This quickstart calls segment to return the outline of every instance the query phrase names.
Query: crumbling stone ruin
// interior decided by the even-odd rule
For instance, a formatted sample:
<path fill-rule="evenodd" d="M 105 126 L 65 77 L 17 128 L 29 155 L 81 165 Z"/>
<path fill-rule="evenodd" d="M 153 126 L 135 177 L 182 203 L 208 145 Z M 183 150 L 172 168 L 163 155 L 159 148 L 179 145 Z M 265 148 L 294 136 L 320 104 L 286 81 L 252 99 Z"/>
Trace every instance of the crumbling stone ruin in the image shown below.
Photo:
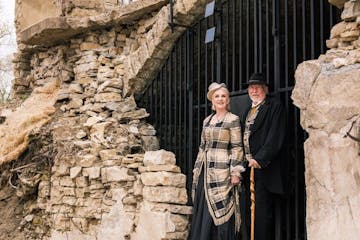
<path fill-rule="evenodd" d="M 10 183 L 16 193 L 27 205 L 22 210 L 21 220 L 15 231 L 24 230 L 16 236 L 9 232 L 5 237 L 27 239 L 186 239 L 188 232 L 188 220 L 192 208 L 186 205 L 188 198 L 185 186 L 185 177 L 177 166 L 174 154 L 160 149 L 155 129 L 146 122 L 147 111 L 137 106 L 136 100 L 165 60 L 177 38 L 186 29 L 177 27 L 175 32 L 171 32 L 168 22 L 169 16 L 169 1 L 156 0 L 120 1 L 33 1 L 17 0 L 16 22 L 19 50 L 15 57 L 15 79 L 12 91 L 13 99 L 19 102 L 18 107 L 0 111 L 4 121 L 0 126 L 0 162 L 3 167 L 2 176 L 3 184 Z M 204 7 L 205 1 L 177 1 L 174 7 L 174 17 L 188 25 L 198 18 Z M 49 150 L 41 155 L 41 149 Z M 33 145 L 38 147 L 29 149 Z"/>

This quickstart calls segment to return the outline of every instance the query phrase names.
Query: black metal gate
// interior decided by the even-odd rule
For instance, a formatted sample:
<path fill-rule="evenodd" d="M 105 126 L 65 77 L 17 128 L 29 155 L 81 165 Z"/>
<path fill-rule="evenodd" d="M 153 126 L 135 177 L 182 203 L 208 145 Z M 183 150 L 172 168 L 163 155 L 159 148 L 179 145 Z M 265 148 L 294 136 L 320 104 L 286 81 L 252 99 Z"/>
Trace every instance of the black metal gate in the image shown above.
<path fill-rule="evenodd" d="M 210 83 L 214 81 L 226 83 L 231 93 L 232 110 L 240 114 L 242 101 L 248 101 L 247 93 L 243 86 L 253 71 L 260 71 L 265 73 L 272 93 L 279 96 L 286 108 L 288 132 L 286 142 L 286 149 L 288 181 L 287 193 L 278 205 L 276 221 L 276 239 L 306 239 L 304 163 L 303 145 L 306 135 L 299 123 L 299 111 L 291 102 L 290 95 L 294 85 L 294 73 L 298 64 L 309 59 L 315 59 L 326 50 L 325 41 L 329 36 L 331 27 L 339 21 L 340 11 L 332 6 L 325 0 L 230 0 L 217 2 L 215 15 L 203 19 L 187 30 L 177 43 L 162 69 L 141 98 L 140 103 L 150 114 L 150 121 L 156 129 L 161 148 L 175 152 L 177 159 L 177 163 L 187 177 L 187 189 L 191 188 L 192 170 L 199 145 L 202 121 L 211 112 L 206 96 L 207 88 Z M 212 26 L 216 27 L 215 42 L 204 44 L 205 31 Z"/>

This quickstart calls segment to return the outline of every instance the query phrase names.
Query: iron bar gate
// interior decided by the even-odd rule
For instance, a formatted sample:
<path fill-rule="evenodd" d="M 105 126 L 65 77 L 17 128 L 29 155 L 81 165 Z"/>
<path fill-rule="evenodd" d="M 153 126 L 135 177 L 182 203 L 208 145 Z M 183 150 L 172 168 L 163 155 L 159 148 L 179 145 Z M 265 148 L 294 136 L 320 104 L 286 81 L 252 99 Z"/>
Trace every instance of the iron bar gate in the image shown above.
<path fill-rule="evenodd" d="M 177 158 L 177 163 L 187 177 L 187 190 L 191 189 L 192 171 L 199 145 L 202 121 L 211 112 L 209 103 L 206 98 L 207 86 L 214 81 L 226 83 L 231 93 L 231 104 L 233 112 L 240 114 L 243 109 L 242 104 L 248 100 L 246 90 L 243 85 L 254 71 L 260 71 L 266 74 L 271 93 L 280 98 L 286 108 L 287 126 L 288 131 L 285 148 L 287 180 L 287 193 L 276 206 L 276 239 L 306 239 L 304 161 L 303 145 L 306 135 L 299 125 L 299 111 L 291 102 L 290 97 L 294 84 L 294 73 L 298 64 L 306 60 L 316 58 L 326 50 L 325 41 L 329 36 L 331 27 L 339 21 L 340 11 L 331 6 L 326 0 L 227 0 L 217 4 L 215 14 L 211 17 L 203 19 L 187 30 L 177 43 L 162 69 L 141 98 L 140 103 L 150 114 L 149 120 L 156 128 L 161 147 L 175 153 Z M 205 30 L 216 25 L 215 42 L 204 44 Z"/>

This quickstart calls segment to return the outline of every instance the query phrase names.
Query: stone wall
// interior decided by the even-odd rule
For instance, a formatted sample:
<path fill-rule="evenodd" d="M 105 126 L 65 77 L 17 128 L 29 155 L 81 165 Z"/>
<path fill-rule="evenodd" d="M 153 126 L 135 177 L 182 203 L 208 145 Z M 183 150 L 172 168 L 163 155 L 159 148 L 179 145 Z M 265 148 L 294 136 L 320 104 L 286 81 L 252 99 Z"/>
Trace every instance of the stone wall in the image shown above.
<path fill-rule="evenodd" d="M 185 177 L 176 165 L 174 154 L 159 149 L 156 131 L 146 120 L 148 116 L 146 110 L 138 107 L 135 99 L 148 85 L 167 57 L 177 39 L 185 29 L 178 26 L 173 34 L 168 24 L 169 14 L 168 0 L 110 1 L 84 1 L 80 0 L 64 1 L 48 1 L 43 4 L 51 5 L 48 15 L 39 15 L 37 19 L 24 15 L 24 11 L 36 6 L 37 2 L 17 0 L 17 24 L 19 48 L 15 58 L 15 79 L 11 96 L 20 100 L 31 99 L 36 91 L 49 85 L 56 85 L 56 103 L 50 103 L 54 108 L 54 112 L 45 126 L 51 134 L 51 143 L 55 153 L 50 175 L 45 174 L 37 178 L 38 190 L 36 205 L 32 205 L 23 221 L 23 227 L 31 224 L 40 238 L 57 240 L 68 239 L 160 239 L 186 239 L 188 232 L 188 219 L 192 208 L 186 205 L 188 199 L 185 186 Z M 202 13 L 206 1 L 180 0 L 176 2 L 174 15 L 177 22 L 184 24 L 192 24 Z M 52 6 L 56 6 L 56 11 L 51 11 Z M 36 10 L 42 13 L 41 7 Z M 45 231 L 49 227 L 51 231 Z"/>
<path fill-rule="evenodd" d="M 108 12 L 113 11 L 129 4 L 137 1 L 131 0 L 105 0 L 107 1 L 99 0 L 28 0 L 16 0 L 16 26 L 18 33 L 48 18 L 65 17 L 84 17 L 100 15 Z M 142 0 L 137 0 L 140 2 Z"/>
<path fill-rule="evenodd" d="M 296 83 L 292 96 L 295 105 L 301 109 L 301 125 L 309 134 L 309 138 L 305 141 L 306 189 L 307 202 L 306 207 L 307 239 L 312 240 L 339 239 L 354 240 L 359 238 L 360 228 L 360 104 L 360 1 L 346 1 L 342 15 L 342 21 L 334 26 L 327 44 L 330 49 L 316 60 L 307 61 L 299 65 L 295 73 Z"/>

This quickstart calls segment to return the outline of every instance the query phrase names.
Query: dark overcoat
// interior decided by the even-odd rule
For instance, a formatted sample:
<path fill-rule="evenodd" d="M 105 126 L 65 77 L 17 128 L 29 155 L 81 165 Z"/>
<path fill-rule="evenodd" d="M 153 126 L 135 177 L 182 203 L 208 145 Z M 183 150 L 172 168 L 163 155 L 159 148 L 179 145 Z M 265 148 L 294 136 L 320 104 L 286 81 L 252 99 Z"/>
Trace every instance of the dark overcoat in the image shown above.
<path fill-rule="evenodd" d="M 251 132 L 249 138 L 250 151 L 253 157 L 260 164 L 261 169 L 257 171 L 258 173 L 264 181 L 265 186 L 269 192 L 282 194 L 284 190 L 282 178 L 281 163 L 282 165 L 281 152 L 285 137 L 285 130 L 286 122 L 284 109 L 281 103 L 273 97 L 267 96 L 264 103 L 259 107 L 258 114 L 253 124 L 250 129 Z M 244 132 L 246 117 L 252 105 L 248 105 L 246 110 L 241 117 L 241 122 L 242 132 Z M 249 179 L 249 167 L 245 174 L 245 179 Z"/>

